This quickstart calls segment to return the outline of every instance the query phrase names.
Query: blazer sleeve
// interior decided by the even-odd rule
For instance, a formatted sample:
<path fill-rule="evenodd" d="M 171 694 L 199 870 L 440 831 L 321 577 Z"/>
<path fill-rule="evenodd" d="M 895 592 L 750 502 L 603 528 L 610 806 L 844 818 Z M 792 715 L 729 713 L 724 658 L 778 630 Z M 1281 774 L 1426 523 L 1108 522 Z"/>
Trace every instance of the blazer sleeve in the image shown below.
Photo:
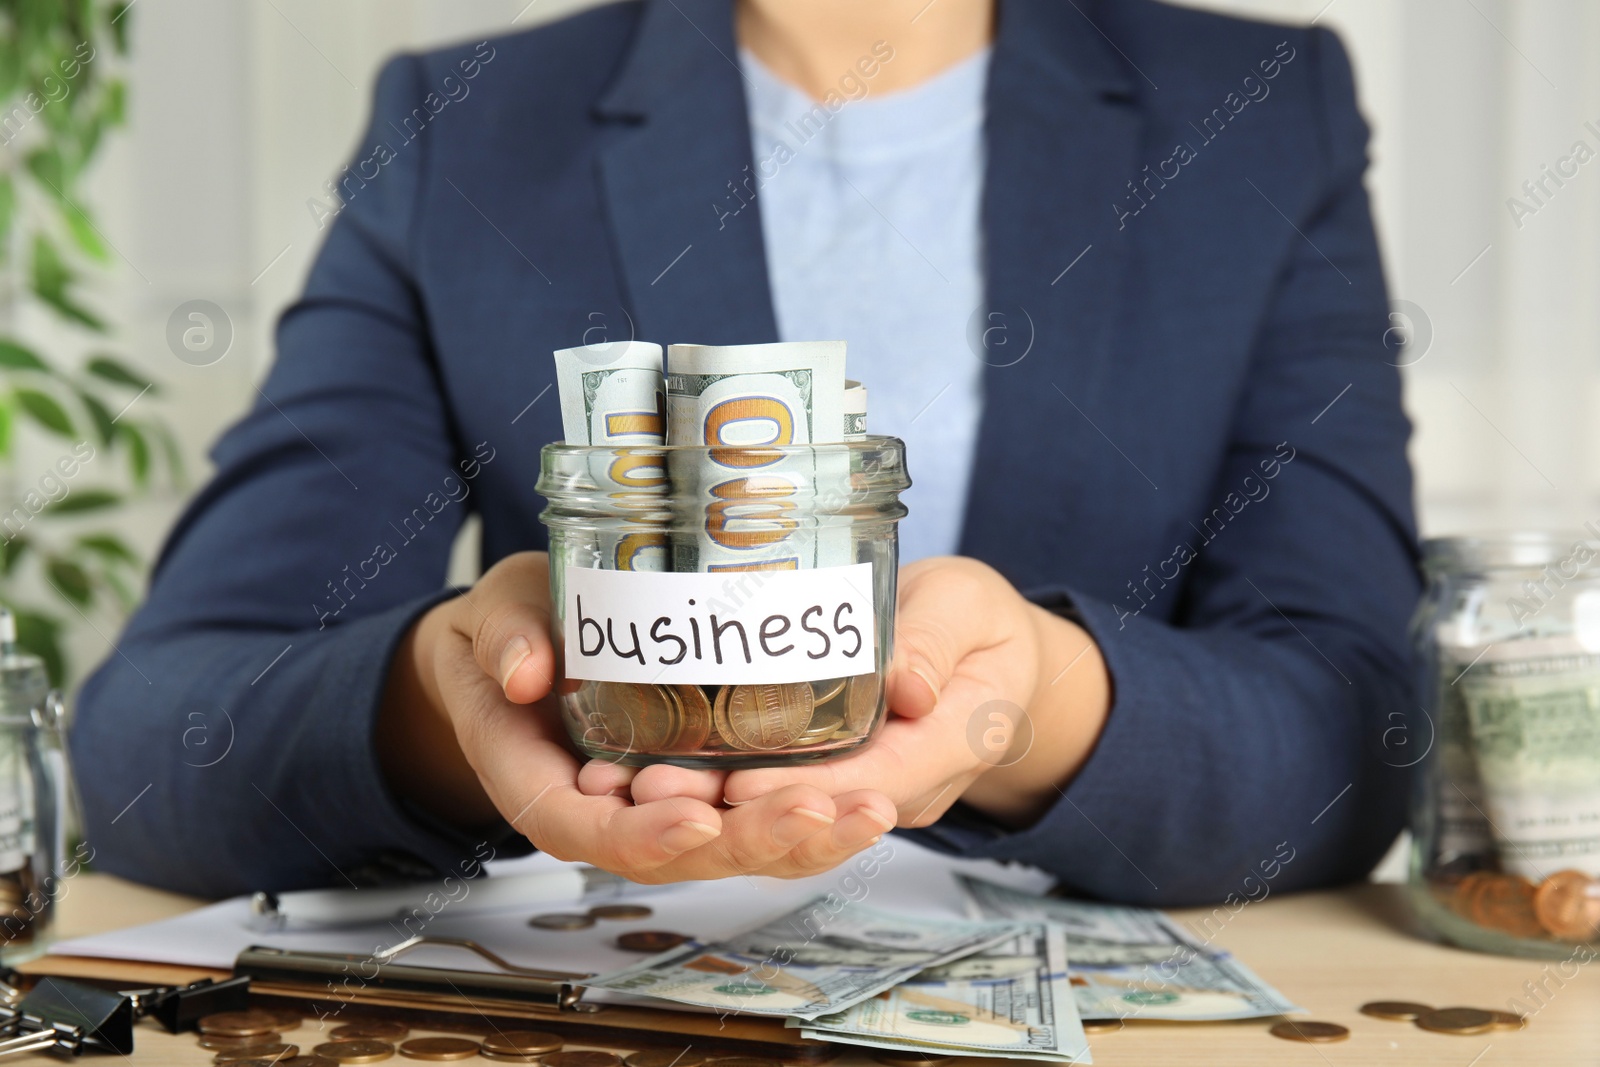
<path fill-rule="evenodd" d="M 1065 588 L 1028 590 L 1031 599 L 1066 612 L 1089 630 L 1105 657 L 1114 687 L 1113 707 L 1094 753 L 1051 810 L 1030 829 L 1007 834 L 962 809 L 931 829 L 934 840 L 967 853 L 1030 861 L 1089 895 L 1162 905 L 1207 902 L 1359 879 L 1379 860 L 1401 827 L 1414 769 L 1432 741 L 1430 722 L 1416 704 L 1406 631 L 1420 588 L 1399 375 L 1383 342 L 1387 309 L 1380 263 L 1363 184 L 1367 130 L 1357 110 L 1349 64 L 1335 36 L 1317 29 L 1306 40 L 1320 97 L 1315 105 L 1326 152 L 1323 189 L 1293 221 L 1297 229 L 1260 331 L 1214 499 L 1251 484 L 1270 494 L 1206 544 L 1197 537 L 1174 619 L 1164 622 Z"/>
<path fill-rule="evenodd" d="M 249 413 L 214 446 L 215 475 L 178 522 L 157 564 L 147 601 L 81 692 L 70 742 L 80 786 L 88 836 L 105 871 L 176 890 L 206 895 L 367 881 L 386 872 L 452 868 L 476 851 L 472 844 L 409 815 L 387 789 L 374 755 L 373 728 L 392 650 L 414 619 L 442 596 L 451 543 L 473 502 L 472 480 L 493 457 L 493 443 L 455 440 L 429 343 L 423 307 L 411 279 L 411 231 L 424 180 L 427 137 L 395 149 L 376 175 L 352 169 L 302 298 L 280 319 L 276 362 Z M 373 119 L 362 145 L 395 140 L 381 131 L 424 97 L 414 57 L 390 61 L 377 85 Z"/>

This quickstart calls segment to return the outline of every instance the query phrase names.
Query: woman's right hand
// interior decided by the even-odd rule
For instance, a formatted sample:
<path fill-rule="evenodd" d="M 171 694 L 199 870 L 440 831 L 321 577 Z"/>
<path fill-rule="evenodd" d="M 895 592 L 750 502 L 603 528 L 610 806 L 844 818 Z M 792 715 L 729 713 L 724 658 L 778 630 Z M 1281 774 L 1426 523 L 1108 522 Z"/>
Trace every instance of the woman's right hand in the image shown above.
<path fill-rule="evenodd" d="M 375 743 L 390 786 L 426 810 L 458 826 L 485 825 L 500 815 L 541 850 L 559 858 L 585 862 L 640 882 L 666 882 L 753 874 L 798 877 L 834 868 L 894 825 L 895 808 L 883 794 L 865 789 L 832 798 L 812 785 L 788 786 L 733 809 L 722 804 L 723 773 L 656 764 L 636 771 L 596 760 L 583 765 L 571 748 L 551 689 L 557 668 L 550 633 L 548 557 L 530 551 L 502 559 L 469 590 L 428 610 L 408 631 L 391 665 Z"/>

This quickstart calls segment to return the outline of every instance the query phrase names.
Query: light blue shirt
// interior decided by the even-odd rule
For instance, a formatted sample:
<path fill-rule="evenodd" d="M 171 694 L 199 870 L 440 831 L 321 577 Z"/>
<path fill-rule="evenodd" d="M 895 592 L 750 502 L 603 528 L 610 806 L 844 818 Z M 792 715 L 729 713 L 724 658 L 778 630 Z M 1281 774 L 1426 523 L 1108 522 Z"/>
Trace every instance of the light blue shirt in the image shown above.
<path fill-rule="evenodd" d="M 982 123 L 989 54 L 987 50 L 902 93 L 874 94 L 871 80 L 854 71 L 841 78 L 839 97 L 857 96 L 832 111 L 779 80 L 748 52 L 742 53 L 755 153 L 757 195 L 779 334 L 782 340 L 846 339 L 849 375 L 868 386 L 868 431 L 904 439 L 913 487 L 902 497 L 911 512 L 899 529 L 902 562 L 957 551 L 982 405 L 981 361 L 967 345 L 968 321 L 983 300 L 980 207 L 983 167 Z"/>

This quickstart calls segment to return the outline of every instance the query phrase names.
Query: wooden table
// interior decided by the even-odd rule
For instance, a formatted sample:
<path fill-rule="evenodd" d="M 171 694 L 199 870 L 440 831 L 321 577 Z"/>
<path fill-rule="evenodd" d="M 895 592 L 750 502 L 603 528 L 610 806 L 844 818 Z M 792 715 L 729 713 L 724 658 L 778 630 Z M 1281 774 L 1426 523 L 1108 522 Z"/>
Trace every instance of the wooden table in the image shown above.
<path fill-rule="evenodd" d="M 1246 906 L 1219 928 L 1216 918 L 1206 928 L 1217 932 L 1214 943 L 1230 951 L 1318 1019 L 1345 1024 L 1353 1033 L 1348 1041 L 1326 1045 L 1295 1044 L 1268 1036 L 1267 1023 L 1175 1024 L 1136 1022 L 1115 1033 L 1090 1036 L 1094 1060 L 1101 1067 L 1207 1064 L 1231 1065 L 1436 1064 L 1490 1066 L 1600 1064 L 1600 960 L 1586 965 L 1493 957 L 1429 943 L 1412 932 L 1399 886 L 1365 885 L 1340 891 L 1273 897 Z M 60 912 L 60 936 L 78 936 L 167 917 L 197 905 L 197 901 L 98 875 L 76 878 Z M 1432 1034 L 1407 1024 L 1367 1018 L 1355 1010 L 1365 1000 L 1394 999 L 1504 1009 L 1513 998 L 1537 1010 L 1524 1030 L 1469 1037 Z M 149 1021 L 140 1024 L 132 1064 L 209 1065 L 212 1054 L 199 1049 L 192 1034 L 170 1035 Z M 307 1048 L 326 1038 L 309 1026 L 284 1038 Z M 838 1067 L 857 1067 L 871 1061 L 848 1052 Z M 13 1062 L 60 1064 L 60 1059 L 38 1055 Z M 1208 912 L 1173 913 L 1198 925 Z"/>

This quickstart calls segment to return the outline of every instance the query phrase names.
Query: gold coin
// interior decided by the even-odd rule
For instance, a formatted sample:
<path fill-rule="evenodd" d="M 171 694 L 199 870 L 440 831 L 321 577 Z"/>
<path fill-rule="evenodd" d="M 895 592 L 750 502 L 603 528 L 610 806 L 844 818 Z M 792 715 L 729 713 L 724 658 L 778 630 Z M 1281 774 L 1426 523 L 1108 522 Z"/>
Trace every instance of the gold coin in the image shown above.
<path fill-rule="evenodd" d="M 273 1021 L 275 1029 L 281 1032 L 295 1030 L 303 1025 L 304 1018 L 300 1013 L 281 1008 L 265 1008 L 263 1009 L 251 1009 L 269 1018 Z"/>
<path fill-rule="evenodd" d="M 1086 1034 L 1108 1033 L 1122 1030 L 1125 1026 L 1122 1019 L 1102 1019 L 1100 1020 L 1083 1020 L 1081 1025 Z"/>
<path fill-rule="evenodd" d="M 499 1031 L 482 1039 L 482 1052 L 500 1055 L 538 1056 L 559 1051 L 565 1040 L 560 1036 L 550 1032 L 527 1030 Z"/>
<path fill-rule="evenodd" d="M 1497 1010 L 1489 1010 L 1489 1014 L 1493 1017 L 1493 1029 L 1511 1031 L 1524 1029 L 1528 1023 L 1525 1016 L 1515 1013 Z"/>
<path fill-rule="evenodd" d="M 679 733 L 679 714 L 676 703 L 666 688 L 657 685 L 604 682 L 596 687 L 591 721 L 599 725 L 613 747 L 631 752 L 650 753 L 664 751 Z"/>
<path fill-rule="evenodd" d="M 421 1037 L 407 1040 L 398 1047 L 401 1055 L 408 1058 L 431 1061 L 447 1061 L 468 1059 L 477 1057 L 480 1047 L 478 1042 L 462 1038 L 450 1037 Z"/>
<path fill-rule="evenodd" d="M 540 1061 L 547 1067 L 621 1067 L 622 1061 L 620 1057 L 610 1052 L 583 1050 L 585 1051 L 564 1051 L 552 1053 L 542 1056 Z"/>
<path fill-rule="evenodd" d="M 533 916 L 528 921 L 528 925 L 535 928 L 564 931 L 572 931 L 592 927 L 595 923 L 595 917 L 585 913 L 546 913 Z"/>
<path fill-rule="evenodd" d="M 213 1059 L 213 1064 L 228 1064 L 255 1059 L 274 1061 L 296 1056 L 299 1050 L 295 1044 L 273 1043 L 260 1043 L 218 1052 Z"/>
<path fill-rule="evenodd" d="M 1423 1029 L 1435 1032 L 1468 1035 L 1485 1033 L 1494 1028 L 1495 1018 L 1490 1012 L 1472 1008 L 1454 1007 L 1434 1010 L 1419 1016 L 1414 1024 Z"/>
<path fill-rule="evenodd" d="M 663 952 L 683 944 L 691 940 L 688 936 L 668 931 L 631 931 L 617 936 L 615 944 L 624 950 L 651 953 Z"/>
<path fill-rule="evenodd" d="M 588 914 L 595 919 L 603 920 L 626 921 L 648 918 L 653 915 L 653 910 L 647 906 L 639 904 L 622 904 L 597 905 L 589 909 Z"/>
<path fill-rule="evenodd" d="M 1539 925 L 1552 936 L 1571 941 L 1586 941 L 1592 939 L 1600 927 L 1600 882 L 1577 870 L 1561 870 L 1543 879 L 1534 894 L 1533 907 Z"/>
<path fill-rule="evenodd" d="M 384 1041 L 369 1039 L 352 1039 L 329 1042 L 318 1045 L 312 1050 L 313 1054 L 333 1060 L 340 1064 L 362 1064 L 383 1061 L 392 1057 L 396 1046 Z"/>
<path fill-rule="evenodd" d="M 742 750 L 771 751 L 787 747 L 805 732 L 811 720 L 814 708 L 812 688 L 808 683 L 762 684 L 733 686 L 722 708 L 723 714 L 717 723 L 719 731 L 728 743 Z"/>
<path fill-rule="evenodd" d="M 1532 938 L 1541 936 L 1544 931 L 1534 911 L 1535 887 L 1524 877 L 1513 875 L 1495 874 L 1486 876 L 1474 883 L 1468 902 L 1469 917 L 1480 926 L 1501 931 L 1517 937 Z"/>
<path fill-rule="evenodd" d="M 1374 1001 L 1362 1005 L 1359 1010 L 1363 1014 L 1377 1018 L 1395 1021 L 1413 1021 L 1423 1014 L 1433 1010 L 1432 1006 L 1415 1002 L 1399 1001 Z"/>
<path fill-rule="evenodd" d="M 265 1035 L 276 1033 L 273 1017 L 264 1012 L 252 1010 L 216 1013 L 202 1017 L 197 1024 L 201 1033 L 223 1037 L 236 1038 L 261 1036 L 265 1040 Z"/>
<path fill-rule="evenodd" d="M 625 1067 L 701 1067 L 706 1061 L 706 1055 L 688 1048 L 680 1050 L 668 1050 L 660 1049 L 639 1051 L 627 1055 L 624 1059 Z"/>
<path fill-rule="evenodd" d="M 850 736 L 862 736 L 869 731 L 879 712 L 881 686 L 877 672 L 856 676 L 850 679 L 845 701 L 845 716 L 844 727 Z"/>
<path fill-rule="evenodd" d="M 300 1055 L 272 1062 L 271 1067 L 337 1067 L 337 1062 L 320 1056 L 310 1055 Z"/>
<path fill-rule="evenodd" d="M 201 1033 L 199 1039 L 199 1047 L 212 1051 L 237 1049 L 254 1045 L 274 1043 L 281 1040 L 281 1035 L 275 1031 L 264 1034 L 256 1034 L 237 1036 Z"/>
<path fill-rule="evenodd" d="M 848 684 L 849 678 L 842 678 L 833 680 L 812 682 L 815 705 L 819 707 L 836 698 L 844 691 Z"/>
<path fill-rule="evenodd" d="M 330 1037 L 336 1040 L 351 1040 L 360 1039 L 393 1042 L 401 1040 L 409 1035 L 411 1029 L 406 1024 L 384 1020 L 364 1020 L 341 1025 L 331 1030 Z"/>
<path fill-rule="evenodd" d="M 1338 1024 L 1314 1021 L 1286 1021 L 1273 1025 L 1269 1031 L 1271 1035 L 1282 1039 L 1307 1043 L 1330 1043 L 1348 1039 L 1350 1032 L 1347 1028 Z"/>
<path fill-rule="evenodd" d="M 712 705 L 704 690 L 699 685 L 674 685 L 667 688 L 676 702 L 678 713 L 678 732 L 671 745 L 671 752 L 693 752 L 704 747 L 712 732 Z"/>

